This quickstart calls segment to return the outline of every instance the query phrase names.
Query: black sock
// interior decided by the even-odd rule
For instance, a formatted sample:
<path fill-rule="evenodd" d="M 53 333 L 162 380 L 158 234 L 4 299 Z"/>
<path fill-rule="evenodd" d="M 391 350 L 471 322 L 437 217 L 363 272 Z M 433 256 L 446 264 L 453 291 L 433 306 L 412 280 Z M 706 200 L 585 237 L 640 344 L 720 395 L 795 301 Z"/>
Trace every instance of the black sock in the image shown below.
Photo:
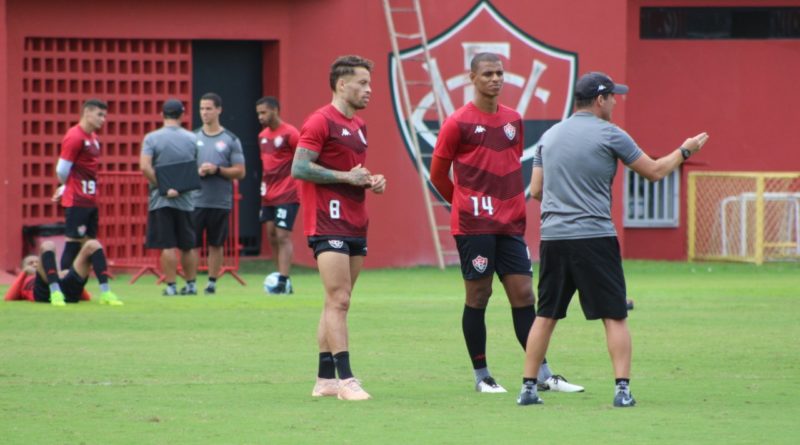
<path fill-rule="evenodd" d="M 334 358 L 332 352 L 319 352 L 319 358 L 318 377 L 325 379 L 336 379 L 336 367 L 334 363 Z"/>
<path fill-rule="evenodd" d="M 615 380 L 615 384 L 618 386 L 629 386 L 629 378 L 616 378 Z"/>
<path fill-rule="evenodd" d="M 512 318 L 516 336 L 524 351 L 525 350 L 529 333 L 532 325 L 533 325 L 536 315 L 534 305 L 515 308 L 512 307 Z"/>
<path fill-rule="evenodd" d="M 485 353 L 486 345 L 485 309 L 479 309 L 470 307 L 465 305 L 462 317 L 462 329 L 469 355 L 473 365 L 473 369 L 487 368 L 487 362 Z"/>
<path fill-rule="evenodd" d="M 279 274 L 279 279 L 278 277 L 279 283 L 284 284 L 286 283 L 289 277 L 288 276 L 280 275 Z"/>
<path fill-rule="evenodd" d="M 81 242 L 77 241 L 69 241 L 65 243 L 65 244 L 60 261 L 60 266 L 61 270 L 67 270 L 71 267 L 81 248 Z"/>
<path fill-rule="evenodd" d="M 216 283 L 217 279 L 218 278 L 214 277 L 209 276 L 208 280 L 212 283 Z"/>
<path fill-rule="evenodd" d="M 89 258 L 91 263 L 98 281 L 101 285 L 107 283 L 109 274 L 108 274 L 106 257 L 105 256 L 103 249 L 99 249 L 92 253 Z"/>
<path fill-rule="evenodd" d="M 339 376 L 340 380 L 348 379 L 354 377 L 350 367 L 349 356 L 349 351 L 343 351 L 333 355 L 334 364 Z"/>
<path fill-rule="evenodd" d="M 48 284 L 53 284 L 58 282 L 59 278 L 58 269 L 56 264 L 55 253 L 54 251 L 48 251 L 44 251 L 41 255 L 41 259 L 42 267 L 45 272 Z"/>

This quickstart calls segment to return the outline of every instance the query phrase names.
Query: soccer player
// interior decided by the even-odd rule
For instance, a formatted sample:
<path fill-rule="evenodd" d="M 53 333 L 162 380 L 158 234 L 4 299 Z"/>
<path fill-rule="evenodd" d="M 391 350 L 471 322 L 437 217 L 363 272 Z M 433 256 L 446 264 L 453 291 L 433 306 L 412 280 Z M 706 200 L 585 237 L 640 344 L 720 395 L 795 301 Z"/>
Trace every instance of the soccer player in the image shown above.
<path fill-rule="evenodd" d="M 294 291 L 289 277 L 293 254 L 293 247 L 291 233 L 299 207 L 296 180 L 291 177 L 291 167 L 299 136 L 298 129 L 280 119 L 280 104 L 276 98 L 271 96 L 259 99 L 256 103 L 256 112 L 263 129 L 259 136 L 259 141 L 263 171 L 261 192 L 262 196 L 262 206 L 259 220 L 266 225 L 266 231 L 279 272 L 279 280 L 277 288 L 269 293 L 280 294 L 290 294 Z"/>
<path fill-rule="evenodd" d="M 325 300 L 318 328 L 319 364 L 317 380 L 311 396 L 337 396 L 342 400 L 365 400 L 371 398 L 352 373 L 349 359 L 347 317 L 352 291 L 367 252 L 367 233 L 368 219 L 365 206 L 365 190 L 369 189 L 376 194 L 383 194 L 386 188 L 386 181 L 383 175 L 373 174 L 366 168 L 367 134 L 365 122 L 355 113 L 367 106 L 371 93 L 371 61 L 353 55 L 338 57 L 331 66 L 329 81 L 333 96 L 332 103 L 317 110 L 308 117 L 302 128 L 292 167 L 292 176 L 303 181 L 300 187 L 303 206 L 304 233 L 308 236 L 309 247 L 313 249 L 325 292 Z"/>
<path fill-rule="evenodd" d="M 195 131 L 197 139 L 199 173 L 201 177 L 201 189 L 195 196 L 195 208 L 193 217 L 196 231 L 196 248 L 203 247 L 203 236 L 205 232 L 208 249 L 208 282 L 204 292 L 208 295 L 216 293 L 216 282 L 222 267 L 225 241 L 228 235 L 229 217 L 233 202 L 233 180 L 245 178 L 245 161 L 241 144 L 237 136 L 220 125 L 220 116 L 222 112 L 222 98 L 214 93 L 206 93 L 200 99 L 200 114 L 203 126 Z M 182 289 L 180 293 L 192 295 L 197 293 L 195 281 L 187 281 L 187 286 Z"/>
<path fill-rule="evenodd" d="M 183 104 L 178 99 L 168 99 L 162 106 L 163 127 L 144 136 L 140 158 L 140 168 L 149 185 L 146 247 L 154 249 L 161 249 L 160 262 L 167 286 L 163 292 L 163 296 L 174 296 L 179 294 L 176 283 L 178 259 L 176 249 L 180 250 L 184 276 L 187 282 L 194 283 L 198 264 L 198 257 L 195 248 L 196 238 L 192 214 L 194 207 L 194 199 L 191 192 L 180 193 L 174 189 L 168 189 L 166 196 L 161 196 L 158 187 L 158 180 L 155 170 L 159 166 L 197 160 L 197 139 L 194 133 L 182 128 L 181 119 L 185 112 Z"/>
<path fill-rule="evenodd" d="M 65 229 L 66 243 L 60 262 L 61 269 L 66 270 L 70 267 L 84 242 L 97 236 L 98 224 L 98 213 L 96 201 L 97 185 L 97 176 L 99 167 L 100 145 L 96 132 L 102 128 L 106 119 L 108 106 L 105 102 L 97 99 L 90 99 L 83 103 L 79 122 L 68 130 L 62 139 L 61 150 L 56 167 L 56 174 L 60 184 L 53 197 L 54 202 L 60 201 L 65 210 Z"/>
<path fill-rule="evenodd" d="M 492 292 L 493 274 L 499 275 L 512 309 L 512 317 L 516 337 L 524 350 L 535 315 L 531 260 L 524 236 L 526 224 L 525 201 L 520 159 L 523 151 L 523 124 L 519 113 L 497 102 L 503 86 L 503 63 L 495 53 L 479 53 L 471 61 L 470 78 L 475 90 L 474 100 L 455 111 L 444 123 L 436 142 L 431 168 L 431 181 L 442 196 L 451 204 L 451 231 L 456 240 L 466 292 L 466 300 L 462 317 L 462 330 L 473 368 L 477 392 L 500 393 L 507 392 L 492 376 L 487 365 L 485 311 Z M 538 371 L 543 391 L 582 392 L 584 387 L 568 383 L 562 376 L 552 374 L 546 361 L 540 360 L 541 366 Z M 448 175 L 452 164 L 453 168 L 453 182 Z"/>
<path fill-rule="evenodd" d="M 609 121 L 616 103 L 615 95 L 628 93 L 628 87 L 615 83 L 603 73 L 593 72 L 580 77 L 575 87 L 575 114 L 547 130 L 536 147 L 531 187 L 532 196 L 541 202 L 541 234 L 538 320 L 532 327 L 528 340 L 522 388 L 517 402 L 521 405 L 541 403 L 536 390 L 536 368 L 544 356 L 557 321 L 565 317 L 568 306 L 577 289 L 586 320 L 602 319 L 615 377 L 614 407 L 631 407 L 636 404 L 629 387 L 632 348 L 630 333 L 627 326 L 626 289 L 619 246 L 611 214 L 611 188 L 619 160 L 650 181 L 660 180 L 680 165 L 707 142 L 708 136 L 705 132 L 688 139 L 670 154 L 654 160 L 642 151 L 627 133 Z"/>
<path fill-rule="evenodd" d="M 88 300 L 88 295 L 84 290 L 90 271 L 94 270 L 100 284 L 101 292 L 100 303 L 115 306 L 120 306 L 124 303 L 111 291 L 108 279 L 107 263 L 101 244 L 95 239 L 84 242 L 72 265 L 68 268 L 59 272 L 56 260 L 56 247 L 52 241 L 45 241 L 40 245 L 40 256 L 30 255 L 24 258 L 22 272 L 6 293 L 5 300 L 14 300 L 18 299 L 46 303 L 60 307 L 68 303 L 76 303 L 82 300 Z"/>

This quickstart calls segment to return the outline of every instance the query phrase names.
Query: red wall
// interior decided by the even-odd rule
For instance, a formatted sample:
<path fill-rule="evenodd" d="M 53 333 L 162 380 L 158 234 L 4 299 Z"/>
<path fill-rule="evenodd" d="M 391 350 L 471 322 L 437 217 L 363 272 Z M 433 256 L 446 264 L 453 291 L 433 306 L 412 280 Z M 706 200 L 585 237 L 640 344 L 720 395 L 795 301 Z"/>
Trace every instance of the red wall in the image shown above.
<path fill-rule="evenodd" d="M 174 1 L 100 2 L 81 0 L 65 3 L 54 0 L 37 1 L 7 0 L 8 72 L 8 113 L 0 119 L 8 123 L 8 148 L 16 151 L 20 141 L 12 129 L 20 128 L 16 116 L 20 111 L 21 55 L 25 36 L 50 36 L 54 37 L 279 40 L 279 91 L 284 119 L 299 126 L 309 112 L 331 100 L 327 82 L 328 68 L 334 57 L 349 53 L 360 54 L 377 62 L 373 76 L 373 97 L 369 107 L 361 113 L 369 126 L 370 148 L 368 166 L 372 171 L 386 174 L 390 185 L 385 196 L 369 196 L 368 203 L 371 219 L 369 267 L 404 266 L 434 263 L 433 249 L 425 217 L 418 178 L 402 142 L 391 107 L 386 60 L 391 49 L 381 2 L 369 0 L 287 1 L 226 1 L 224 7 L 212 1 Z M 625 80 L 627 8 L 626 1 L 600 2 L 589 0 L 569 2 L 549 0 L 532 3 L 509 0 L 496 0 L 493 5 L 527 33 L 546 43 L 578 54 L 579 71 L 604 70 L 621 81 Z M 447 2 L 423 0 L 428 36 L 433 36 L 449 28 L 473 6 L 473 2 Z M 528 240 L 536 257 L 538 241 L 538 203 L 530 202 L 529 208 Z M 313 261 L 297 226 L 295 235 L 297 260 L 307 265 Z M 14 205 L 8 205 L 11 226 L 21 227 L 21 221 L 14 221 Z M 626 114 L 624 103 L 615 115 L 617 121 L 624 123 Z M 6 268 L 18 260 L 14 254 L 1 258 Z M 614 214 L 620 216 L 621 207 L 616 200 Z M 8 170 L 6 179 L 20 173 Z"/>
<path fill-rule="evenodd" d="M 284 119 L 299 126 L 308 113 L 331 100 L 326 78 L 330 62 L 340 54 L 355 53 L 375 60 L 372 103 L 362 114 L 368 123 L 370 143 L 369 168 L 388 176 L 389 188 L 385 196 L 369 196 L 371 220 L 369 267 L 433 264 L 434 258 L 417 176 L 403 144 L 392 109 L 386 61 L 390 46 L 381 2 L 372 0 L 280 1 L 226 0 L 224 7 L 207 0 L 161 2 L 153 0 L 126 2 L 0 0 L 0 17 L 7 26 L 0 34 L 0 63 L 8 68 L 0 76 L 0 121 L 6 165 L 2 169 L 4 193 L 0 200 L 8 226 L 0 250 L 0 261 L 4 269 L 16 267 L 21 247 L 19 164 L 22 54 L 25 37 L 135 38 L 260 40 L 278 42 L 278 88 Z M 619 104 L 613 119 L 655 157 L 677 147 L 687 137 L 705 129 L 712 135 L 711 141 L 687 169 L 796 170 L 800 164 L 797 135 L 784 128 L 798 119 L 792 73 L 800 69 L 799 40 L 739 41 L 640 41 L 639 36 L 639 6 L 697 6 L 699 2 L 658 0 L 574 1 L 545 0 L 534 2 L 495 0 L 492 5 L 526 33 L 546 43 L 578 54 L 578 73 L 599 69 L 631 87 L 631 93 Z M 685 259 L 685 195 L 679 229 L 626 229 L 619 233 L 626 257 Z M 475 3 L 423 0 L 428 35 L 432 37 L 446 30 L 465 14 Z M 536 257 L 538 238 L 538 203 L 530 202 L 527 239 Z M 298 226 L 295 235 L 297 258 L 303 264 L 313 263 Z M 621 175 L 615 183 L 614 218 L 621 229 Z M 704 6 L 752 5 L 751 0 L 703 1 Z M 797 0 L 779 0 L 769 5 L 799 5 Z M 509 91 L 507 100 L 516 100 Z"/>
<path fill-rule="evenodd" d="M 629 12 L 627 82 L 631 89 L 625 100 L 628 110 L 625 128 L 649 155 L 659 156 L 677 148 L 685 139 L 705 130 L 712 137 L 701 153 L 693 157 L 682 173 L 680 227 L 673 229 L 626 229 L 624 255 L 630 258 L 685 259 L 687 252 L 686 223 L 686 180 L 688 171 L 696 170 L 781 171 L 797 171 L 800 167 L 800 134 L 790 130 L 793 123 L 800 121 L 800 111 L 797 106 L 798 91 L 795 73 L 800 72 L 800 40 L 639 40 L 638 7 L 643 6 L 676 6 L 682 3 L 673 1 L 641 1 L 633 1 Z M 753 6 L 751 1 L 703 1 L 704 6 Z M 798 5 L 798 1 L 772 1 L 769 6 Z"/>

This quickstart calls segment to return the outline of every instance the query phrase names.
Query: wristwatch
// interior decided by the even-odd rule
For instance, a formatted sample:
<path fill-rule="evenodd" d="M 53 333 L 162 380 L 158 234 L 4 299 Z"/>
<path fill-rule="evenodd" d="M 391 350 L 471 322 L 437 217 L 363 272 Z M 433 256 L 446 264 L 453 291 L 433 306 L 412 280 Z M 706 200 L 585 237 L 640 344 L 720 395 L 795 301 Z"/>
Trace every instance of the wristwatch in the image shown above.
<path fill-rule="evenodd" d="M 689 149 L 682 147 L 680 147 L 680 151 L 684 161 L 688 159 L 691 155 L 692 153 Z"/>

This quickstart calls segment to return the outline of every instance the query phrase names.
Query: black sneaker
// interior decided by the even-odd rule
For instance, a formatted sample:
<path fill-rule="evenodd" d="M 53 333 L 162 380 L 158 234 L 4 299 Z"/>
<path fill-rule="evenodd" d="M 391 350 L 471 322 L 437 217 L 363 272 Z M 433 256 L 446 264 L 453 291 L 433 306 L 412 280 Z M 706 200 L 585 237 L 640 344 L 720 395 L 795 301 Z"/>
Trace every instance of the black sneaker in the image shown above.
<path fill-rule="evenodd" d="M 618 385 L 613 403 L 613 407 L 633 407 L 636 403 L 628 387 L 621 388 Z"/>
<path fill-rule="evenodd" d="M 214 287 L 209 287 L 211 286 L 204 288 L 204 294 L 207 295 L 214 295 L 216 292 L 216 288 Z"/>
<path fill-rule="evenodd" d="M 519 395 L 517 399 L 517 404 L 521 406 L 537 404 L 544 404 L 543 400 L 538 396 L 536 385 L 527 385 L 523 384 Z"/>
<path fill-rule="evenodd" d="M 197 295 L 197 291 L 196 288 L 191 288 L 191 289 L 187 286 L 183 286 L 180 291 L 180 295 Z"/>

